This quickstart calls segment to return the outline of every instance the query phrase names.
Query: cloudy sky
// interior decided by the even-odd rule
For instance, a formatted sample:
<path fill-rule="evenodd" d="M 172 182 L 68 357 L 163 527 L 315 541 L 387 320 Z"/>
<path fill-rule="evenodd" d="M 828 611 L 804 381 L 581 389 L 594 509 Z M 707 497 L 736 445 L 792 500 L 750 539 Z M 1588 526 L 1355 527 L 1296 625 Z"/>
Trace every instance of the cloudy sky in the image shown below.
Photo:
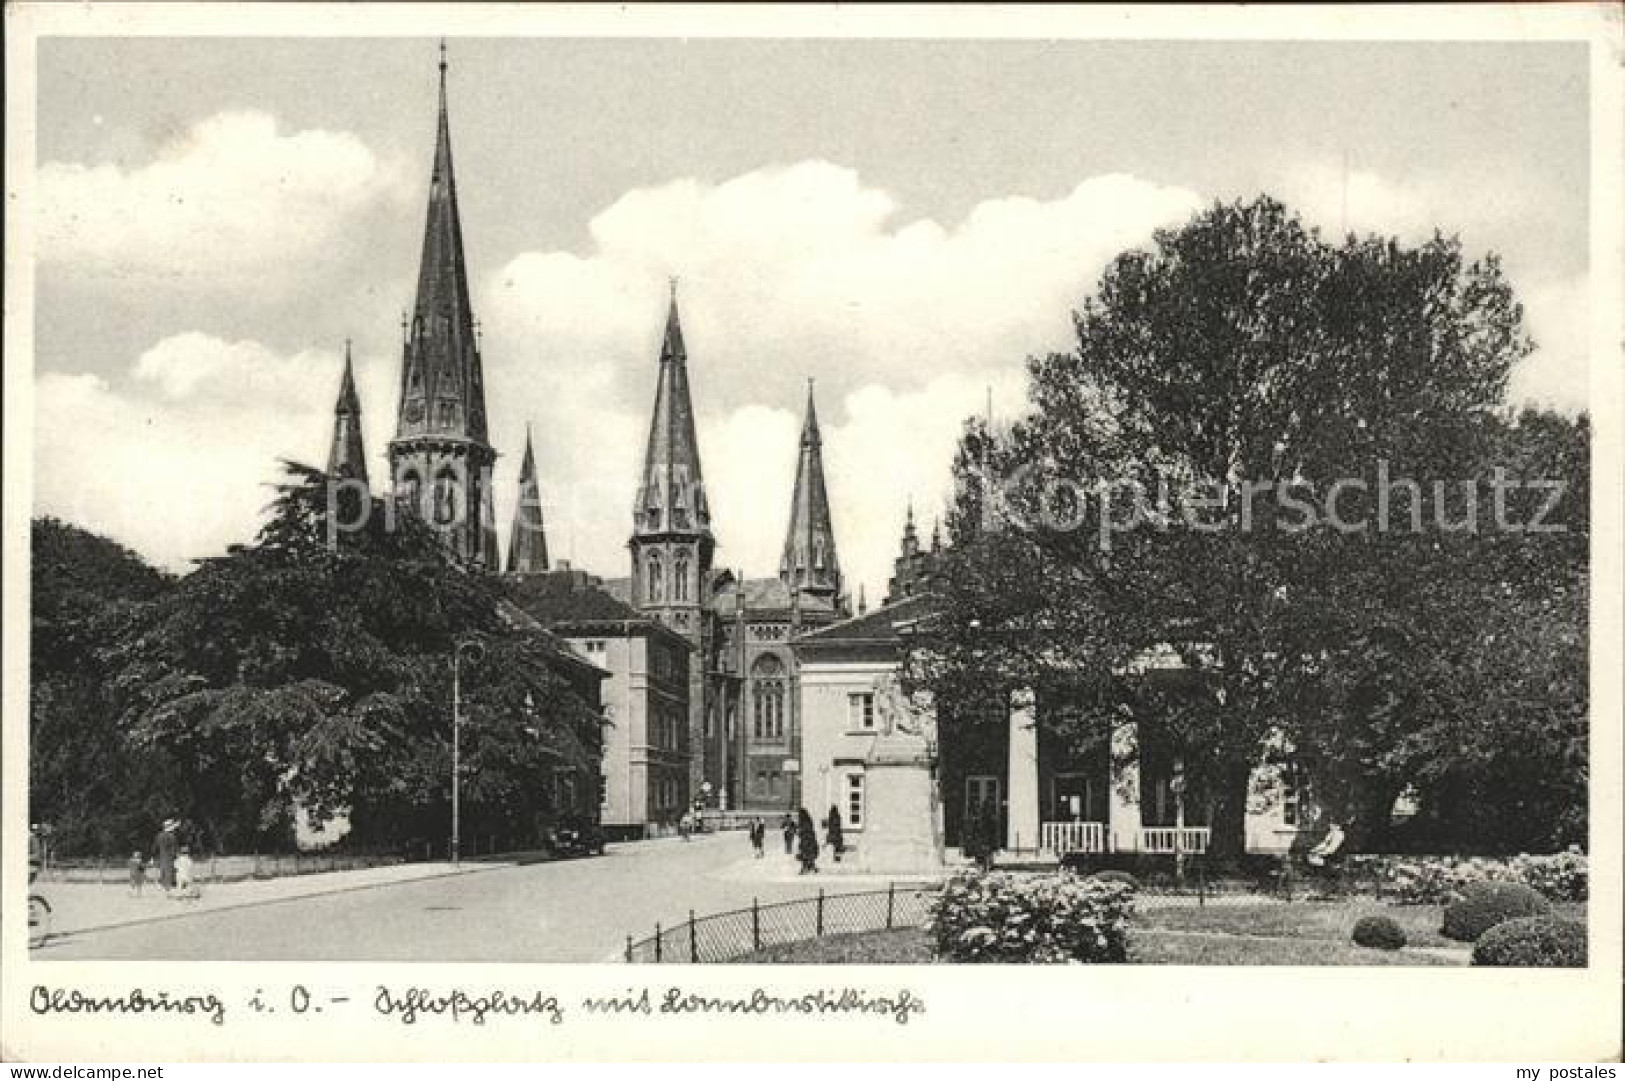
<path fill-rule="evenodd" d="M 1503 257 L 1541 349 L 1515 376 L 1514 397 L 1574 410 L 1585 407 L 1588 124 L 1583 44 L 1261 44 L 919 41 L 452 40 L 450 44 L 453 145 L 476 313 L 481 320 L 504 542 L 525 423 L 534 425 L 552 553 L 607 576 L 624 575 L 632 493 L 652 396 L 668 275 L 679 275 L 699 434 L 723 563 L 762 576 L 777 570 L 806 378 L 816 377 L 840 552 L 850 579 L 881 595 L 909 496 L 927 522 L 943 501 L 955 435 L 991 389 L 997 414 L 1021 409 L 1024 356 L 1067 346 L 1070 313 L 1112 255 L 1215 200 L 1274 193 L 1326 230 L 1380 231 L 1418 240 L 1437 228 Z M 107 533 L 173 569 L 251 535 L 278 456 L 324 462 L 345 338 L 353 338 L 375 478 L 393 425 L 402 310 L 411 305 L 434 130 L 436 43 L 419 40 L 45 39 L 38 53 L 37 508 Z"/>

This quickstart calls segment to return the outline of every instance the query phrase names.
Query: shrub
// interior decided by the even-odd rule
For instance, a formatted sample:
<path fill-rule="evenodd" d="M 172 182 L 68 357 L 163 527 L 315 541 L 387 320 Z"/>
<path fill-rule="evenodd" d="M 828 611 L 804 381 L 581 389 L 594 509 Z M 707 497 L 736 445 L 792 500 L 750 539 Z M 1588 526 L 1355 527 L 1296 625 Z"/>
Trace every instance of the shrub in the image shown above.
<path fill-rule="evenodd" d="M 1506 860 L 1478 857 L 1427 856 L 1403 857 L 1360 855 L 1350 857 L 1349 866 L 1356 879 L 1374 877 L 1380 880 L 1389 899 L 1401 904 L 1447 904 L 1463 896 L 1468 887 L 1480 882 L 1514 882 L 1527 885 L 1552 901 L 1584 901 L 1588 894 L 1588 862 L 1585 854 L 1573 848 L 1567 852 L 1551 855 L 1519 855 Z"/>
<path fill-rule="evenodd" d="M 1491 928 L 1480 937 L 1472 950 L 1472 965 L 1477 966 L 1518 967 L 1585 967 L 1587 958 L 1587 937 L 1585 924 L 1550 916 L 1536 916 L 1508 920 Z"/>
<path fill-rule="evenodd" d="M 1357 946 L 1389 950 L 1397 950 L 1407 945 L 1407 937 L 1399 924 L 1388 916 L 1373 915 L 1363 917 L 1356 922 L 1352 934 L 1352 940 Z"/>
<path fill-rule="evenodd" d="M 1106 870 L 1096 872 L 1088 877 L 1092 881 L 1118 883 L 1133 891 L 1138 891 L 1139 883 L 1135 876 L 1129 872 L 1117 870 Z"/>
<path fill-rule="evenodd" d="M 930 924 L 940 958 L 958 962 L 1106 963 L 1126 961 L 1126 924 L 1132 904 L 1132 889 L 1121 882 L 1079 878 L 1068 874 L 1037 875 L 996 872 L 981 874 L 962 874 L 950 879 L 934 903 Z"/>
<path fill-rule="evenodd" d="M 1544 916 L 1550 912 L 1550 902 L 1530 887 L 1517 883 L 1484 881 L 1469 885 L 1460 897 L 1445 908 L 1442 935 L 1459 941 L 1474 942 L 1493 926 L 1519 917 Z"/>
<path fill-rule="evenodd" d="M 1588 897 L 1588 858 L 1575 848 L 1566 852 L 1550 855 L 1518 855 L 1509 863 L 1519 880 L 1553 901 L 1585 901 Z"/>

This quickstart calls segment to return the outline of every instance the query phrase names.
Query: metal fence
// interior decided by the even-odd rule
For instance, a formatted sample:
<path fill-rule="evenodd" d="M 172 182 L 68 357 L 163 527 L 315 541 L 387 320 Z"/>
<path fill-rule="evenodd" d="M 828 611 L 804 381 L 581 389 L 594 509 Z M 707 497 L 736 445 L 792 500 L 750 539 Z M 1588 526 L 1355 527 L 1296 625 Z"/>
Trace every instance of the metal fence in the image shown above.
<path fill-rule="evenodd" d="M 820 890 L 815 897 L 763 905 L 754 899 L 749 907 L 698 917 L 691 910 L 687 918 L 665 926 L 657 924 L 652 935 L 636 942 L 629 934 L 624 952 L 627 963 L 721 963 L 767 947 L 818 938 L 827 935 L 923 926 L 929 913 L 930 901 L 941 888 L 938 884 L 892 885 L 883 890 L 830 894 Z"/>

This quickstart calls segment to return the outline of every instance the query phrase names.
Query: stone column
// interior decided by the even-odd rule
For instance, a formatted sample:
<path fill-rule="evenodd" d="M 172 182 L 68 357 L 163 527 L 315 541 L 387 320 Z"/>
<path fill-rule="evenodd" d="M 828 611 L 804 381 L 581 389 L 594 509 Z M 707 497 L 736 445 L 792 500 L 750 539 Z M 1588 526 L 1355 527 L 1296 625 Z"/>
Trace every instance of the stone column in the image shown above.
<path fill-rule="evenodd" d="M 1112 768 L 1109 789 L 1109 816 L 1108 829 L 1110 849 L 1115 852 L 1136 852 L 1139 847 L 1139 836 L 1142 823 L 1139 804 L 1137 755 L 1131 757 L 1136 748 L 1135 732 L 1131 726 L 1125 725 L 1113 730 L 1111 742 L 1111 758 L 1113 762 L 1128 761 L 1126 766 Z"/>
<path fill-rule="evenodd" d="M 1038 771 L 1038 743 L 1036 725 L 1036 708 L 1033 693 L 1026 688 L 1013 693 L 1010 704 L 1007 781 L 1007 827 L 1006 848 L 1013 850 L 1020 848 L 1037 849 L 1039 841 L 1040 802 Z"/>

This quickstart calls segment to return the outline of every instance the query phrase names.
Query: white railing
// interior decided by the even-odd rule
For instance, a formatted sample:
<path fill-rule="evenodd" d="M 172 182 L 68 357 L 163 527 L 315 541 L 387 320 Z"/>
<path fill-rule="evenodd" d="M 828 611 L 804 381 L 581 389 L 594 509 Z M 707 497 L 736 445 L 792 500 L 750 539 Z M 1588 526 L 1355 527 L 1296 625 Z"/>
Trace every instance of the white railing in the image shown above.
<path fill-rule="evenodd" d="M 1040 849 L 1060 855 L 1076 852 L 1089 853 L 1101 853 L 1106 851 L 1106 828 L 1105 823 L 1074 821 L 1070 822 L 1041 822 L 1040 827 Z"/>
<path fill-rule="evenodd" d="M 1141 851 L 1150 854 L 1201 854 L 1207 850 L 1211 829 L 1204 827 L 1156 827 L 1141 829 Z"/>

